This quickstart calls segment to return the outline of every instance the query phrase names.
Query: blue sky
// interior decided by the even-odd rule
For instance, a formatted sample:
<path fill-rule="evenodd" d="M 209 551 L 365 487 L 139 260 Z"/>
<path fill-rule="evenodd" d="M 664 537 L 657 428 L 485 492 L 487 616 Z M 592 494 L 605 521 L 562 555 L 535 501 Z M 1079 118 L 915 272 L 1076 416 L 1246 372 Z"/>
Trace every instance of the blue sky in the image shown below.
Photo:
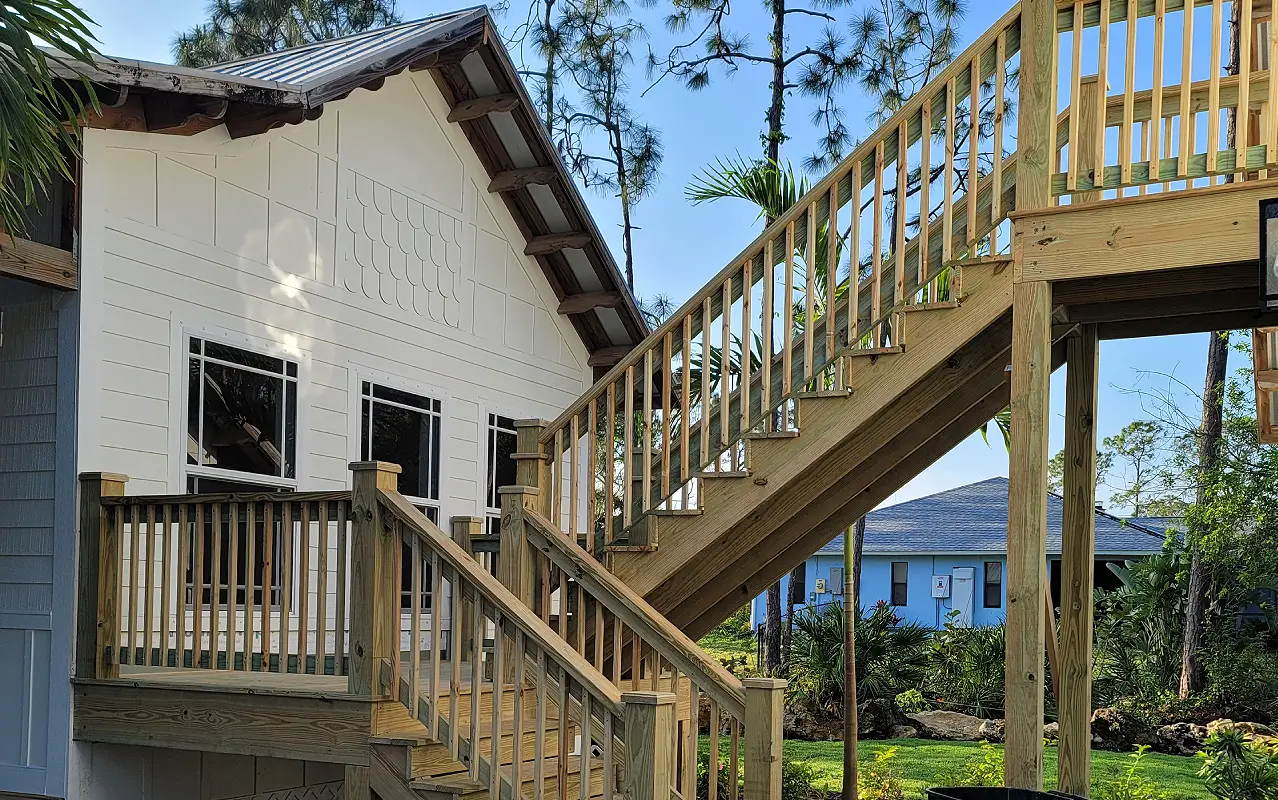
<path fill-rule="evenodd" d="M 768 90 L 765 67 L 745 66 L 733 76 L 716 69 L 710 88 L 692 94 L 672 79 L 665 80 L 632 102 L 639 116 L 662 131 L 666 152 L 661 185 L 637 208 L 636 289 L 641 296 L 662 293 L 681 303 L 754 238 L 760 228 L 752 209 L 742 204 L 689 205 L 683 194 L 688 179 L 716 157 L 758 153 Z M 1109 436 L 1137 417 L 1146 416 L 1138 389 L 1155 392 L 1171 390 L 1183 397 L 1193 418 L 1195 397 L 1171 383 L 1178 380 L 1198 391 L 1204 377 L 1207 334 L 1102 343 L 1098 435 Z M 169 62 L 172 34 L 204 19 L 206 0 L 81 0 L 81 5 L 97 23 L 103 51 L 114 56 Z M 1007 456 L 1001 440 L 995 435 L 988 446 L 975 434 L 892 497 L 889 504 L 998 475 L 1007 475 Z M 807 122 L 811 105 L 797 97 L 787 109 L 787 123 L 794 136 L 783 148 L 783 156 L 797 163 L 809 153 L 818 132 Z M 960 49 L 990 26 L 1010 6 L 1010 2 L 971 2 L 962 29 Z M 588 191 L 587 199 L 615 253 L 621 253 L 619 219 L 613 198 Z M 755 48 L 765 43 L 763 3 L 743 0 L 731 12 L 738 30 L 761 31 L 750 39 Z M 844 117 L 857 140 L 871 133 L 864 121 L 872 109 L 854 90 L 845 97 Z M 426 16 L 469 4 L 469 0 L 451 4 L 421 0 L 400 0 L 398 11 L 405 20 Z M 1052 452 L 1062 444 L 1064 371 L 1052 379 Z M 651 47 L 661 54 L 674 40 L 660 28 L 661 6 L 639 12 L 652 29 Z M 638 91 L 649 86 L 641 64 L 632 81 Z M 512 10 L 502 18 L 503 25 L 513 24 L 522 13 Z M 866 0 L 855 0 L 850 8 L 859 11 Z"/>

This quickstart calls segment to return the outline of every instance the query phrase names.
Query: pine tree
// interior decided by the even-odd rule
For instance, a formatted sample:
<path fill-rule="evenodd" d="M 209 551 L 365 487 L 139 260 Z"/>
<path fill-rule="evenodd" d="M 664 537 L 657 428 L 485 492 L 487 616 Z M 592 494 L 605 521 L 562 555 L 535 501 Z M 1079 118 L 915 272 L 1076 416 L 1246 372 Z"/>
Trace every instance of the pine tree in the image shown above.
<path fill-rule="evenodd" d="M 172 44 L 173 57 L 180 65 L 199 67 L 277 51 L 288 48 L 348 35 L 399 22 L 394 0 L 212 0 L 208 8 L 209 20 L 177 35 Z"/>

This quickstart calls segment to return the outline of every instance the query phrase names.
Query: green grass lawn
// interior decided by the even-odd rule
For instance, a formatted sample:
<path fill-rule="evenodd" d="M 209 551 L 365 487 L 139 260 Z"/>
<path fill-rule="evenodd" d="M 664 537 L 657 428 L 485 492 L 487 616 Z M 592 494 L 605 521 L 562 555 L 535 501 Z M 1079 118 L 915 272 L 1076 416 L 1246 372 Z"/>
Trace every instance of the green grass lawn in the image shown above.
<path fill-rule="evenodd" d="M 875 753 L 893 747 L 898 750 L 893 762 L 906 785 L 907 795 L 922 797 L 923 788 L 936 786 L 947 776 L 956 774 L 967 762 L 980 759 L 980 744 L 974 743 L 906 739 L 882 741 L 859 741 L 858 762 L 862 764 L 873 759 Z M 1172 800 L 1199 800 L 1207 796 L 1202 782 L 1195 774 L 1199 766 L 1197 759 L 1150 753 L 1142 762 L 1144 773 Z M 843 742 L 819 742 L 785 741 L 784 759 L 806 762 L 820 775 L 819 787 L 838 791 L 842 780 Z M 1131 760 L 1128 754 L 1093 751 L 1092 782 L 1094 788 L 1103 782 L 1117 778 L 1127 770 Z M 1045 752 L 1045 782 L 1049 790 L 1055 787 L 1057 776 L 1057 749 L 1049 746 Z"/>
<path fill-rule="evenodd" d="M 873 760 L 875 753 L 894 747 L 898 751 L 892 763 L 905 784 L 907 798 L 921 798 L 925 788 L 943 785 L 947 777 L 957 774 L 965 764 L 981 759 L 981 744 L 966 742 L 946 742 L 916 739 L 859 741 L 858 762 L 863 764 Z M 1198 759 L 1150 753 L 1142 762 L 1144 775 L 1154 782 L 1168 800 L 1201 800 L 1207 796 L 1202 781 L 1196 775 L 1199 766 Z M 806 763 L 818 774 L 817 787 L 837 792 L 842 785 L 843 742 L 811 742 L 786 740 L 782 749 L 785 762 L 797 761 Z M 1132 761 L 1129 754 L 1093 750 L 1092 779 L 1093 788 L 1123 775 Z M 1055 747 L 1045 749 L 1045 782 L 1048 789 L 1055 788 L 1057 777 L 1057 751 Z M 701 737 L 702 753 L 708 750 L 708 738 Z"/>

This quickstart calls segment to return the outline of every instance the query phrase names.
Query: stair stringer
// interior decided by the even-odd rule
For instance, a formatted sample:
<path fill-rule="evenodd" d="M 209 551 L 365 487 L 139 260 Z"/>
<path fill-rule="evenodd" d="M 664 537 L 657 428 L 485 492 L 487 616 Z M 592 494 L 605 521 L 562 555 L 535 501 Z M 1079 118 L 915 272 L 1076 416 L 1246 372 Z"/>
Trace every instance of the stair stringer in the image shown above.
<path fill-rule="evenodd" d="M 687 627 L 731 593 L 722 586 L 741 587 L 751 575 L 732 571 L 741 559 L 758 562 L 753 551 L 766 541 L 772 548 L 782 544 L 773 534 L 785 521 L 815 501 L 828 486 L 856 466 L 845 463 L 855 441 L 880 412 L 903 400 L 915 386 L 924 385 L 923 394 L 934 395 L 955 385 L 938 382 L 930 391 L 925 385 L 941 376 L 936 373 L 1007 314 L 1011 306 L 1012 271 L 1006 261 L 966 269 L 963 302 L 959 308 L 924 311 L 913 314 L 907 351 L 857 362 L 851 399 L 835 403 L 823 399 L 800 410 L 801 436 L 785 440 L 757 440 L 750 442 L 750 480 L 708 482 L 704 489 L 704 514 L 697 518 L 665 520 L 659 547 L 653 552 L 613 554 L 613 571 L 688 634 L 695 637 L 704 631 Z M 982 351 L 949 370 L 955 383 L 971 375 L 977 359 L 983 364 L 1010 343 L 1010 325 Z"/>

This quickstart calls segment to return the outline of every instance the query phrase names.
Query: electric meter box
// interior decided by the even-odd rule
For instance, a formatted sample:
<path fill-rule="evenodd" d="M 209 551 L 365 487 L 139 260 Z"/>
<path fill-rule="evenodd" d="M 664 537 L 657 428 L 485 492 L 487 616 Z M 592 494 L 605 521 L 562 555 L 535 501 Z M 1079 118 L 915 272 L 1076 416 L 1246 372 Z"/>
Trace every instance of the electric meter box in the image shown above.
<path fill-rule="evenodd" d="M 951 575 L 933 575 L 931 585 L 931 597 L 940 599 L 949 598 L 951 593 Z"/>
<path fill-rule="evenodd" d="M 826 593 L 827 589 L 827 584 L 826 579 L 822 578 L 818 578 L 815 582 L 815 592 L 818 594 Z"/>

